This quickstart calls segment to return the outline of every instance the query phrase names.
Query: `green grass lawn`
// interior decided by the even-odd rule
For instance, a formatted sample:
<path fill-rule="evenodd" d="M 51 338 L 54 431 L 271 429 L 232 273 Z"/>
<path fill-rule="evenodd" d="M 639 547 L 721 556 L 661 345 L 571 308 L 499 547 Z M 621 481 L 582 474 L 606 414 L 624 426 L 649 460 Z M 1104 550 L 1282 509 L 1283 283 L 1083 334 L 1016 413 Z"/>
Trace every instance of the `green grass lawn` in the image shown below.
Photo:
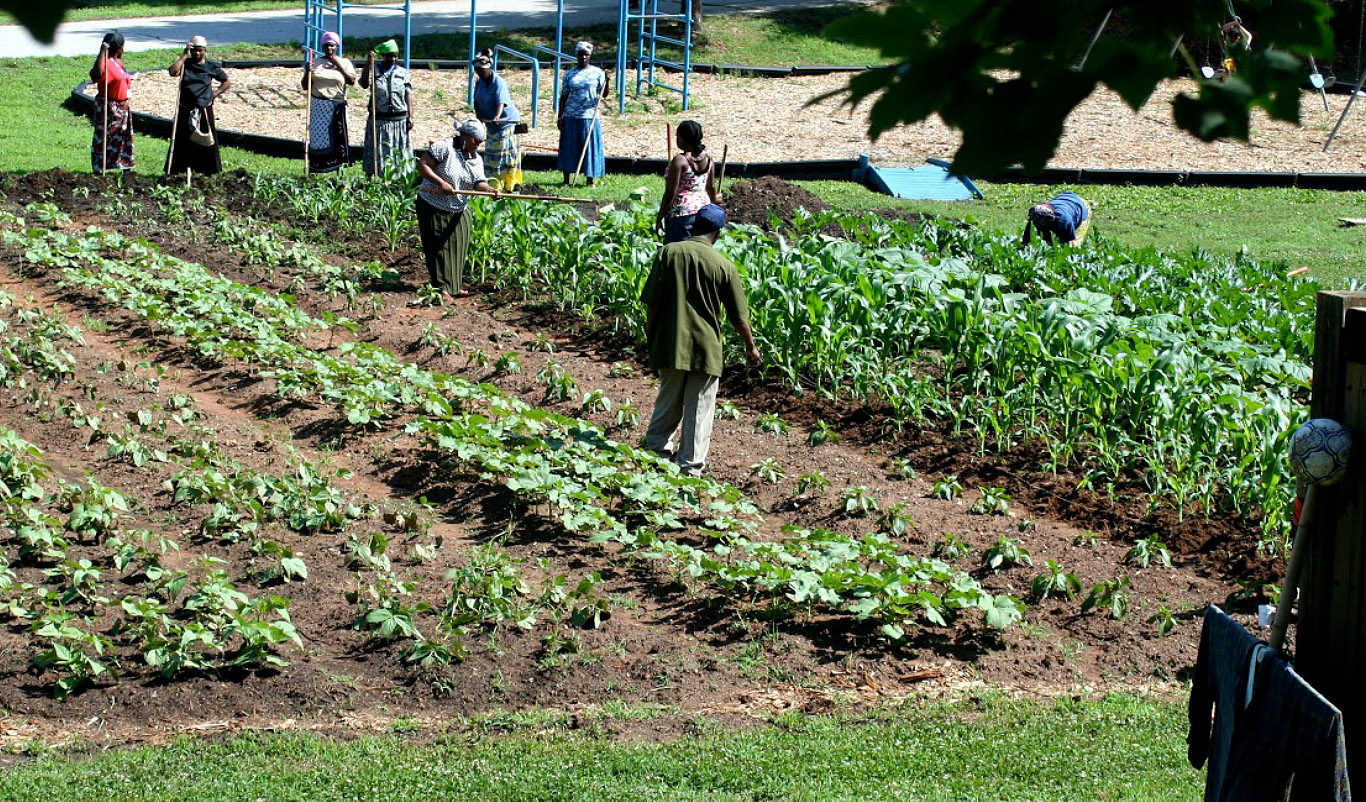
<path fill-rule="evenodd" d="M 557 800 L 652 799 L 687 800 L 992 800 L 1195 800 L 1201 797 L 1204 775 L 1185 763 L 1184 704 L 1130 696 L 1091 701 L 1036 702 L 991 695 L 979 700 L 912 702 L 897 710 L 825 717 L 781 716 L 769 724 L 737 731 L 699 720 L 687 737 L 669 741 L 611 737 L 593 729 L 613 726 L 609 719 L 579 735 L 541 721 L 495 736 L 479 723 L 430 738 L 393 735 L 346 740 L 303 735 L 243 735 L 223 740 L 180 740 L 168 746 L 106 752 L 96 756 L 53 754 L 0 773 L 0 797 L 15 800 L 220 800 L 434 800 L 438 799 Z M 498 731 L 515 717 L 503 716 Z"/>

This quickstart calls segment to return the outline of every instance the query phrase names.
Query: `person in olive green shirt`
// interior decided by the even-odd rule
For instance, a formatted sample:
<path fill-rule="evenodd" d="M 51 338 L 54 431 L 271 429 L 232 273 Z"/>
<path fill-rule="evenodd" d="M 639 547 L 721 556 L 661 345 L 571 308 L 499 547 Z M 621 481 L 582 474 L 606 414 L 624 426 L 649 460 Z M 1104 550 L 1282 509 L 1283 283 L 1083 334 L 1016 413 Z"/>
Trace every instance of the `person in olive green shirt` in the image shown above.
<path fill-rule="evenodd" d="M 663 246 L 658 253 L 641 296 L 647 312 L 646 324 L 650 367 L 659 371 L 660 388 L 645 439 L 645 447 L 675 461 L 686 475 L 700 475 L 708 453 L 715 410 L 717 388 L 723 365 L 721 311 L 744 342 L 746 359 L 755 366 L 762 361 L 750 328 L 743 286 L 735 266 L 713 247 L 726 221 L 724 210 L 710 203 L 697 212 L 691 238 Z"/>

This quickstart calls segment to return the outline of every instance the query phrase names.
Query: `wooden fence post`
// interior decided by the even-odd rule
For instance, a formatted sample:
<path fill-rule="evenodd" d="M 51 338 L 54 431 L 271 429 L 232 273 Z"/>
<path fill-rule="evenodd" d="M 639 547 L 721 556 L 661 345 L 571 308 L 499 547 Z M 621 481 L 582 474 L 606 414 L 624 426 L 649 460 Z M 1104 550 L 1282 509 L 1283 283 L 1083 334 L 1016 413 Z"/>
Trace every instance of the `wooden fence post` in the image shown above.
<path fill-rule="evenodd" d="M 1326 417 L 1342 422 L 1353 434 L 1354 454 L 1348 475 L 1337 485 L 1317 488 L 1317 510 L 1311 524 L 1305 568 L 1301 579 L 1295 655 L 1295 670 L 1343 712 L 1347 739 L 1349 768 L 1366 769 L 1366 697 L 1361 684 L 1366 675 L 1366 427 L 1366 293 L 1320 292 L 1318 296 L 1311 416 L 1315 418 Z"/>

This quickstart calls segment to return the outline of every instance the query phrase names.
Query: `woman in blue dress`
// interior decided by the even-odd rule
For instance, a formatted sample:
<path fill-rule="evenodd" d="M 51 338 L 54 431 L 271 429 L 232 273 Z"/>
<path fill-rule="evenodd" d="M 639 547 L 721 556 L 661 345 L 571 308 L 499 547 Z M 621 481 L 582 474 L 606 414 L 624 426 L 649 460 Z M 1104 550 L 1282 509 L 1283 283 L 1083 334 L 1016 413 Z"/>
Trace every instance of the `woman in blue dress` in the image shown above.
<path fill-rule="evenodd" d="M 595 178 L 605 173 L 605 156 L 602 139 L 599 105 L 607 86 L 607 78 L 604 71 L 589 62 L 594 46 L 582 40 L 575 47 L 577 66 L 564 73 L 556 127 L 560 130 L 558 166 L 563 175 L 564 183 L 569 184 L 570 175 L 581 171 L 587 178 L 588 185 L 592 185 Z"/>

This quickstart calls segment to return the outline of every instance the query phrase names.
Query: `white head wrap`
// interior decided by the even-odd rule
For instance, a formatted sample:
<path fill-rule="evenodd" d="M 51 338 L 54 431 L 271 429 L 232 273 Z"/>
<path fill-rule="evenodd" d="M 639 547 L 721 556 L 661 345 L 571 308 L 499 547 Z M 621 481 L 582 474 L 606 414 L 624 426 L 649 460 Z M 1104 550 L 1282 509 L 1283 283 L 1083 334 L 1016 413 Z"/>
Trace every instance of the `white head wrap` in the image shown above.
<path fill-rule="evenodd" d="M 208 43 L 204 36 L 197 35 L 192 37 L 189 43 L 191 47 L 207 47 Z"/>
<path fill-rule="evenodd" d="M 585 52 L 591 55 L 594 49 L 593 45 L 587 41 L 578 41 L 575 46 L 575 52 Z"/>
<path fill-rule="evenodd" d="M 487 140 L 487 131 L 485 125 L 477 119 L 469 119 L 462 122 L 456 122 L 456 129 L 459 134 L 470 136 L 482 142 Z"/>

